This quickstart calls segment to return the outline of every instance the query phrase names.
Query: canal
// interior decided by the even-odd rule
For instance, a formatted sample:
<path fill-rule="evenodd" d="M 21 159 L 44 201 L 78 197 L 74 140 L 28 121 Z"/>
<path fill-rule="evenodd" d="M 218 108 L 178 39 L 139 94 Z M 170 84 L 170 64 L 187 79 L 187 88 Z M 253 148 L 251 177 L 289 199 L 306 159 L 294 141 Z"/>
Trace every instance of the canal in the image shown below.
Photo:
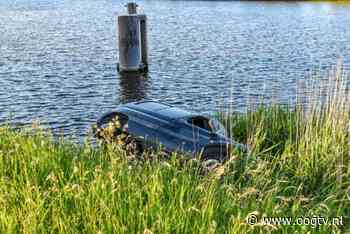
<path fill-rule="evenodd" d="M 346 69 L 350 69 L 350 5 L 326 3 L 212 1 L 137 1 L 142 11 L 147 14 L 149 27 L 149 74 L 144 76 L 132 75 L 120 76 L 117 71 L 118 52 L 117 47 L 116 16 L 124 11 L 125 1 L 108 0 L 0 0 L 0 123 L 8 121 L 17 124 L 27 124 L 38 119 L 43 126 L 69 134 L 84 135 L 91 125 L 102 113 L 112 109 L 121 103 L 146 98 L 162 101 L 190 110 L 208 113 L 230 108 L 236 111 L 245 111 L 246 107 L 261 100 L 268 103 L 294 104 L 300 87 L 315 74 L 324 74 L 340 60 Z"/>

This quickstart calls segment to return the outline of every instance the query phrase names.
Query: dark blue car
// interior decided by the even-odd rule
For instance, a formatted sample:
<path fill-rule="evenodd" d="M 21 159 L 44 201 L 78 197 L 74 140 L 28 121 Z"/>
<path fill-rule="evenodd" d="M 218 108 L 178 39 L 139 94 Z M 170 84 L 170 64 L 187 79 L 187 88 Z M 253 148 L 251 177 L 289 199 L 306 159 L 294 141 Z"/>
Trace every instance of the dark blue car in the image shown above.
<path fill-rule="evenodd" d="M 117 129 L 114 133 L 115 137 L 122 134 L 127 135 L 129 139 L 133 139 L 139 148 L 144 149 L 157 148 L 161 145 L 162 150 L 169 152 L 176 152 L 193 157 L 200 154 L 203 160 L 212 159 L 223 161 L 228 157 L 231 147 L 237 144 L 227 137 L 225 129 L 218 120 L 179 109 L 166 104 L 152 101 L 139 101 L 121 105 L 114 111 L 104 114 L 97 122 L 97 129 L 101 132 L 111 124 L 116 118 L 119 122 Z"/>

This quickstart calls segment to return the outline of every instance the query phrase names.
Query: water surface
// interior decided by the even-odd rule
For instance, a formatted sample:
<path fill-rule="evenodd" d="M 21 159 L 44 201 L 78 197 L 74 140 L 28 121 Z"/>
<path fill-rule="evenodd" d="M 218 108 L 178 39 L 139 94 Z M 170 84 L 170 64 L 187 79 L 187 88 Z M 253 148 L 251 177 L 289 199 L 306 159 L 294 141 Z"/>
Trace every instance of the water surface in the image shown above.
<path fill-rule="evenodd" d="M 118 60 L 116 21 L 116 16 L 124 11 L 125 1 L 87 0 L 0 0 L 0 123 L 10 119 L 12 123 L 26 124 L 38 119 L 44 126 L 83 136 L 93 121 L 104 112 L 112 109 L 121 103 L 146 98 L 158 100 L 196 111 L 210 113 L 233 105 L 235 110 L 243 112 L 248 102 L 257 102 L 262 94 L 266 102 L 291 103 L 295 101 L 298 85 L 316 71 L 326 71 L 340 58 L 348 69 L 350 62 L 350 6 L 327 3 L 315 3 L 188 1 L 137 1 L 148 17 L 149 35 L 150 73 L 146 76 L 121 76 L 117 73 L 116 64 Z"/>

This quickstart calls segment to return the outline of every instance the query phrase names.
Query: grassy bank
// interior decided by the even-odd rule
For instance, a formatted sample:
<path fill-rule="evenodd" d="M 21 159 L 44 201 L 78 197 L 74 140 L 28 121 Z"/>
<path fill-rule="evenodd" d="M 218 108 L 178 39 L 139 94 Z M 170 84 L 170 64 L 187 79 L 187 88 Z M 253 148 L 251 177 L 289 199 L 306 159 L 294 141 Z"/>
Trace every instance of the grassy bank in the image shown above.
<path fill-rule="evenodd" d="M 100 148 L 92 147 L 88 142 L 84 145 L 77 145 L 64 139 L 55 140 L 46 132 L 40 130 L 30 131 L 26 130 L 14 131 L 6 127 L 0 129 L 0 233 L 113 233 L 266 233 L 270 232 L 287 233 L 311 233 L 350 232 L 349 226 L 350 206 L 350 119 L 349 94 L 342 81 L 335 79 L 326 87 L 327 91 L 322 103 L 318 102 L 319 98 L 315 95 L 311 105 L 290 109 L 277 106 L 256 109 L 243 115 L 231 115 L 224 120 L 234 138 L 250 145 L 251 153 L 247 155 L 233 154 L 230 160 L 219 169 L 208 174 L 203 174 L 198 163 L 194 160 L 186 163 L 176 160 L 175 156 L 169 161 L 160 160 L 162 156 L 147 160 L 134 160 L 132 155 L 127 155 L 116 145 Z M 264 220 L 263 217 L 292 217 L 291 222 L 300 222 L 290 225 Z M 334 225 L 317 225 L 314 219 L 318 217 L 328 218 L 337 217 Z M 257 218 L 257 222 L 254 226 L 247 223 L 247 217 L 253 218 L 250 222 Z"/>

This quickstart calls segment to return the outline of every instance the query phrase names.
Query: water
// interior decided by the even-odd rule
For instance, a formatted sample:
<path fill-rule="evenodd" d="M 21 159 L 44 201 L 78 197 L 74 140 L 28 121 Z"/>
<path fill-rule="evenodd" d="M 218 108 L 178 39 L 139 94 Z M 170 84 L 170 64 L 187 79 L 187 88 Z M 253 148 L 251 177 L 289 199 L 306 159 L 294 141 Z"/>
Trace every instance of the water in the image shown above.
<path fill-rule="evenodd" d="M 149 30 L 150 71 L 148 76 L 140 77 L 136 76 L 120 77 L 117 70 L 116 14 L 124 12 L 125 1 L 84 0 L 0 0 L 0 122 L 9 121 L 18 124 L 27 124 L 37 120 L 46 127 L 69 134 L 84 135 L 94 121 L 104 112 L 112 109 L 121 103 L 146 98 L 157 100 L 195 111 L 211 113 L 231 105 L 238 111 L 243 111 L 248 102 L 257 102 L 262 94 L 266 102 L 294 103 L 298 84 L 308 78 L 315 71 L 326 71 L 341 58 L 347 69 L 350 64 L 350 5 L 343 5 L 327 3 L 238 2 L 182 1 L 137 1 L 148 16 Z"/>

